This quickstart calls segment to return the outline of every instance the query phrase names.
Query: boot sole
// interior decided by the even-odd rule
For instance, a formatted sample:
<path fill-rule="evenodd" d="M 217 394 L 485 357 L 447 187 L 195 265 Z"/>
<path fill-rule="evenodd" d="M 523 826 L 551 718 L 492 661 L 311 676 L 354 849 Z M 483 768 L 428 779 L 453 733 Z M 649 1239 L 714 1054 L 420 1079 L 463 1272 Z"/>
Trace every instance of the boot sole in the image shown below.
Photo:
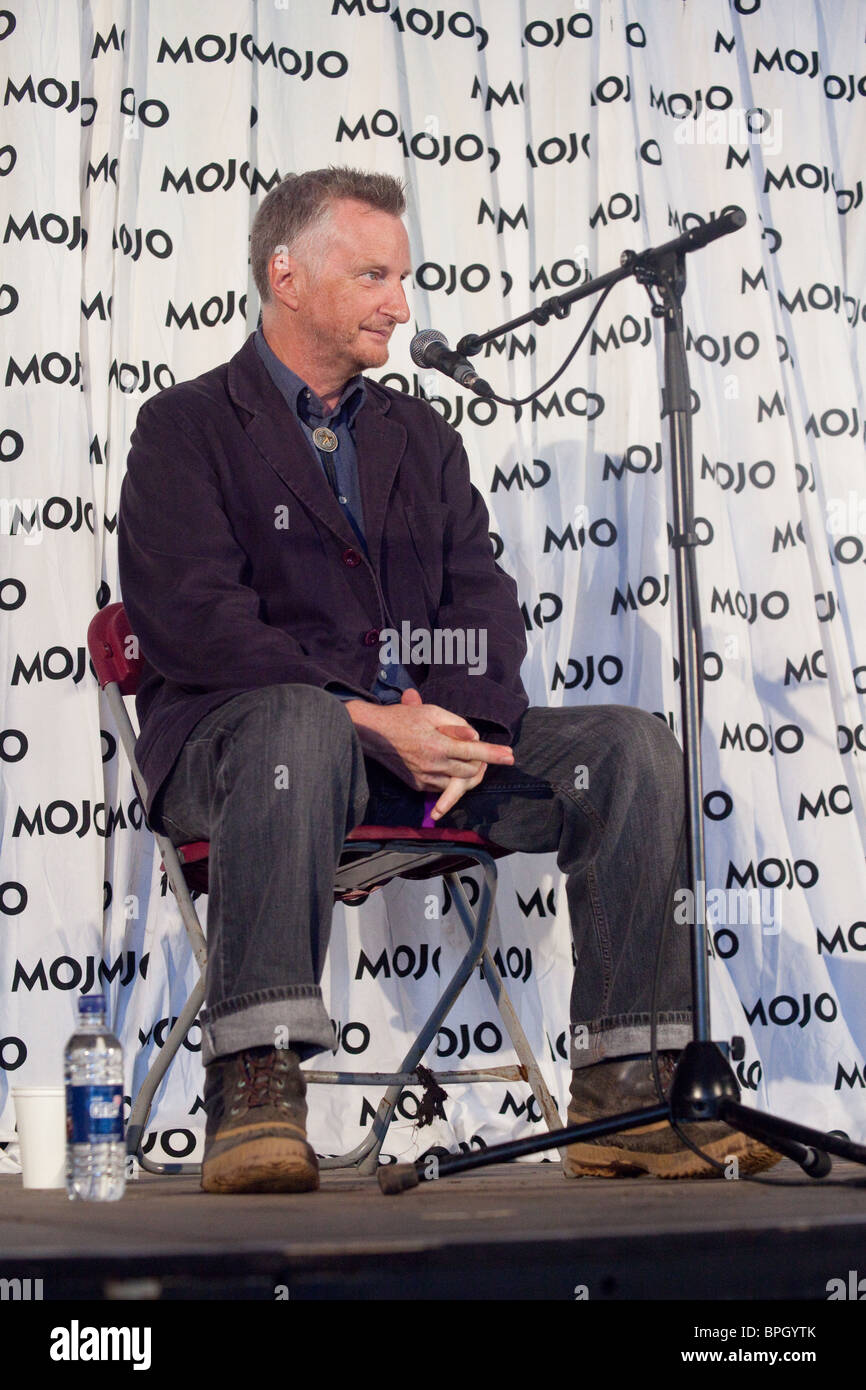
<path fill-rule="evenodd" d="M 206 1158 L 202 1166 L 201 1187 L 204 1192 L 221 1194 L 244 1193 L 277 1193 L 313 1191 L 319 1189 L 319 1170 L 313 1150 L 306 1143 L 276 1138 L 261 1138 L 236 1144 L 222 1154 Z"/>
<path fill-rule="evenodd" d="M 593 1177 L 611 1178 L 653 1176 L 664 1179 L 699 1179 L 716 1178 L 722 1175 L 685 1146 L 673 1152 L 662 1153 L 640 1152 L 626 1148 L 586 1142 L 569 1145 L 563 1165 L 563 1175 L 568 1178 Z M 729 1137 L 715 1140 L 701 1146 L 709 1156 L 723 1164 L 736 1157 L 739 1176 L 765 1171 L 780 1161 L 781 1155 L 741 1132 L 732 1131 Z"/>

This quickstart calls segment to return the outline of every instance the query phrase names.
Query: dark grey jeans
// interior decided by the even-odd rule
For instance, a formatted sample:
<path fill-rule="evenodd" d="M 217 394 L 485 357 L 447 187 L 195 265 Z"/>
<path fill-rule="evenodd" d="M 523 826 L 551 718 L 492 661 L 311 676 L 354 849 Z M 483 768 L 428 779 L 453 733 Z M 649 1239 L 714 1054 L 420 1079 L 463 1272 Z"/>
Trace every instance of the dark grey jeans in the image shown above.
<path fill-rule="evenodd" d="M 420 826 L 426 799 L 364 754 L 349 715 L 338 697 L 310 685 L 286 684 L 247 691 L 212 711 L 195 727 L 157 797 L 149 819 L 175 843 L 203 839 L 211 841 L 206 1009 L 203 1019 L 203 1063 L 248 1047 L 272 1044 L 279 1028 L 305 1057 L 336 1045 L 319 984 L 330 935 L 334 874 L 346 833 L 360 823 Z M 513 743 L 514 768 L 489 767 L 480 785 L 466 794 L 438 824 L 477 832 L 505 848 L 530 853 L 557 852 L 557 864 L 567 877 L 566 891 L 577 962 L 571 999 L 572 1066 L 649 1050 L 652 981 L 668 880 L 679 837 L 683 803 L 681 751 L 664 722 L 634 707 L 608 706 L 528 709 Z M 690 939 L 686 928 L 670 924 L 659 993 L 659 1047 L 680 1048 L 690 1040 Z"/>

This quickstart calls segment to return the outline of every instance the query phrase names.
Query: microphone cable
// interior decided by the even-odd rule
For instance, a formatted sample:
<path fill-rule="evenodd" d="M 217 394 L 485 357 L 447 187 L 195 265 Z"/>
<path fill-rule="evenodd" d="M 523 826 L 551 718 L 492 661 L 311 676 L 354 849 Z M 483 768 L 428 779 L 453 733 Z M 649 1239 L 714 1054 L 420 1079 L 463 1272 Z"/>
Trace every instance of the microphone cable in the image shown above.
<path fill-rule="evenodd" d="M 608 285 L 597 298 L 594 306 L 573 346 L 560 366 L 549 380 L 534 390 L 527 396 L 519 399 L 502 397 L 491 390 L 489 395 L 485 394 L 484 399 L 492 399 L 503 405 L 511 406 L 516 410 L 530 403 L 556 383 L 568 367 L 583 344 L 588 332 L 614 285 Z M 561 318 L 566 315 L 556 315 Z"/>

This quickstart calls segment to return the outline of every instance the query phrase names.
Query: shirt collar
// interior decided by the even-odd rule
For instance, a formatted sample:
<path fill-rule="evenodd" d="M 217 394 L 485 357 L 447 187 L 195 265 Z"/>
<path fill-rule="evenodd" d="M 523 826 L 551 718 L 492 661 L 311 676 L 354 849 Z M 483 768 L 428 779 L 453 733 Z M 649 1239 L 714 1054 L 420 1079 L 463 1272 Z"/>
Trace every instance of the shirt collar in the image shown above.
<path fill-rule="evenodd" d="M 255 334 L 255 344 L 260 356 L 272 379 L 295 415 L 306 423 L 312 419 L 323 421 L 340 415 L 351 425 L 366 396 L 364 377 L 360 374 L 353 377 L 345 384 L 335 408 L 327 416 L 320 398 L 308 387 L 306 382 L 289 368 L 270 348 L 259 324 Z"/>

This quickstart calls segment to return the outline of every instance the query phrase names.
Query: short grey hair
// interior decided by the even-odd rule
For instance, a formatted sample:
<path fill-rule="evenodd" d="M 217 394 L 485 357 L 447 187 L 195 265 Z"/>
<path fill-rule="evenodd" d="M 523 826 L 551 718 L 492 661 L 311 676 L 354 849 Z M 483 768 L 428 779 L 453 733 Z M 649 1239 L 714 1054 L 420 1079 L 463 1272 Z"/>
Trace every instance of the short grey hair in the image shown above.
<path fill-rule="evenodd" d="M 338 166 L 330 167 L 287 176 L 269 192 L 257 210 L 250 236 L 250 257 L 254 280 L 262 303 L 269 303 L 271 296 L 268 269 L 271 258 L 282 246 L 290 253 L 305 235 L 322 226 L 329 216 L 333 204 L 340 199 L 351 199 L 399 218 L 406 210 L 405 189 L 402 181 L 392 175 Z"/>

